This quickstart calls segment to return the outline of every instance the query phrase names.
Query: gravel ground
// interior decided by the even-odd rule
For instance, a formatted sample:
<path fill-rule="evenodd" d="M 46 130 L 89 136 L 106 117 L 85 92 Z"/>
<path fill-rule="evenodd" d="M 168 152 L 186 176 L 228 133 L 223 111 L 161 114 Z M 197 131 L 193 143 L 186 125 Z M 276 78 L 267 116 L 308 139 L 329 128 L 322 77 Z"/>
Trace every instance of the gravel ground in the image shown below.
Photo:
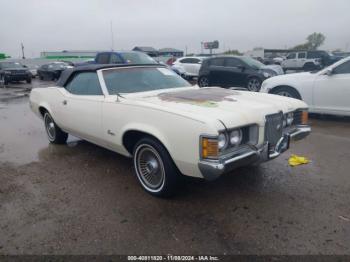
<path fill-rule="evenodd" d="M 318 117 L 311 119 L 313 132 L 308 138 L 292 145 L 290 150 L 277 159 L 257 167 L 241 168 L 213 182 L 189 179 L 176 197 L 165 200 L 152 197 L 142 190 L 132 172 L 132 164 L 130 159 L 71 136 L 67 145 L 50 145 L 47 140 L 42 121 L 29 110 L 27 93 L 31 86 L 20 84 L 0 91 L 0 254 L 197 254 L 350 254 L 350 120 Z M 288 166 L 287 160 L 291 154 L 300 154 L 313 160 L 310 164 L 293 168 Z M 32 86 L 44 86 L 51 83 L 34 81 Z"/>

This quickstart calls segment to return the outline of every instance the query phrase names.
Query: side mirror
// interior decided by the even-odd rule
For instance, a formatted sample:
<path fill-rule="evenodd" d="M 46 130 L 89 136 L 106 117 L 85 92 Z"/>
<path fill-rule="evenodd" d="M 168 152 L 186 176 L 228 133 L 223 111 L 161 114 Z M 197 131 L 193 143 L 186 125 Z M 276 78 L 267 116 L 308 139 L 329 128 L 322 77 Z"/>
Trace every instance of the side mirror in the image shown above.
<path fill-rule="evenodd" d="M 328 69 L 325 71 L 325 75 L 330 76 L 333 74 L 333 70 L 332 69 Z"/>

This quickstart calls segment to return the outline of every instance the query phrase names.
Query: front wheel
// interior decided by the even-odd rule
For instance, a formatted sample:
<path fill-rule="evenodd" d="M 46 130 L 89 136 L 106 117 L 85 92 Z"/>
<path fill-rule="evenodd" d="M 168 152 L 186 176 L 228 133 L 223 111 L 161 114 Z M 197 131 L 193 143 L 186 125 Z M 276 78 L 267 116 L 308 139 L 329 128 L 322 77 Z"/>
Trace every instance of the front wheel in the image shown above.
<path fill-rule="evenodd" d="M 26 79 L 26 81 L 29 85 L 32 81 L 32 77 L 30 77 Z"/>
<path fill-rule="evenodd" d="M 48 138 L 51 143 L 58 144 L 65 144 L 67 140 L 68 136 L 68 134 L 63 131 L 57 126 L 52 117 L 48 112 L 45 112 L 44 116 L 44 120 L 45 128 Z"/>
<path fill-rule="evenodd" d="M 261 85 L 261 80 L 259 78 L 253 77 L 251 78 L 249 78 L 247 84 L 247 88 L 249 91 L 258 92 L 260 91 Z"/>
<path fill-rule="evenodd" d="M 134 148 L 133 155 L 134 170 L 139 181 L 144 190 L 153 195 L 161 197 L 167 197 L 173 195 L 179 183 L 180 177 L 181 175 L 167 151 L 163 145 L 155 139 L 147 136 L 139 141 Z"/>
<path fill-rule="evenodd" d="M 271 92 L 273 94 L 274 94 L 287 97 L 293 98 L 301 100 L 301 97 L 299 93 L 294 89 L 290 87 L 282 86 L 283 87 L 278 87 Z"/>
<path fill-rule="evenodd" d="M 209 78 L 205 76 L 203 76 L 199 78 L 198 81 L 198 85 L 201 87 L 208 87 L 210 82 L 209 83 Z"/>

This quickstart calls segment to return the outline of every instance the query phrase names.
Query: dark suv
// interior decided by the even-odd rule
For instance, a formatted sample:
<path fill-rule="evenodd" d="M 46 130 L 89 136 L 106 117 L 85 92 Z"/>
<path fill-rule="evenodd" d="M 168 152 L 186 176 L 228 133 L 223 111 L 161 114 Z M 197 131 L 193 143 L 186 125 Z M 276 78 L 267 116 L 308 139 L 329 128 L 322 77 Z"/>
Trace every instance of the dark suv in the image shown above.
<path fill-rule="evenodd" d="M 250 91 L 254 91 L 256 92 L 260 90 L 261 84 L 264 80 L 277 74 L 272 68 L 266 68 L 266 66 L 260 62 L 250 57 L 242 56 L 217 56 L 211 58 L 205 59 L 202 63 L 199 73 L 198 81 L 198 85 L 202 87 L 209 86 L 218 86 L 226 88 L 231 87 L 241 87 L 246 88 Z"/>
<path fill-rule="evenodd" d="M 28 68 L 21 64 L 17 62 L 11 62 L 3 61 L 5 62 L 0 62 L 0 83 L 6 85 L 9 83 L 19 81 L 26 81 L 27 83 L 31 83 L 32 77 L 32 76 Z"/>

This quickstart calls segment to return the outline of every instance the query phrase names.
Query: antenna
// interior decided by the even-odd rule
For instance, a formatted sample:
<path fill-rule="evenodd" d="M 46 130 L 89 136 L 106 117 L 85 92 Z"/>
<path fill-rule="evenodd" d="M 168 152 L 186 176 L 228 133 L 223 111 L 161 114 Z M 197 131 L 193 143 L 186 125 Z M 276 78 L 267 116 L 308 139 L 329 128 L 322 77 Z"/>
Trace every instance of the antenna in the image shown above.
<path fill-rule="evenodd" d="M 111 19 L 110 23 L 111 37 L 111 50 L 114 51 L 114 39 L 113 28 L 113 24 Z"/>

